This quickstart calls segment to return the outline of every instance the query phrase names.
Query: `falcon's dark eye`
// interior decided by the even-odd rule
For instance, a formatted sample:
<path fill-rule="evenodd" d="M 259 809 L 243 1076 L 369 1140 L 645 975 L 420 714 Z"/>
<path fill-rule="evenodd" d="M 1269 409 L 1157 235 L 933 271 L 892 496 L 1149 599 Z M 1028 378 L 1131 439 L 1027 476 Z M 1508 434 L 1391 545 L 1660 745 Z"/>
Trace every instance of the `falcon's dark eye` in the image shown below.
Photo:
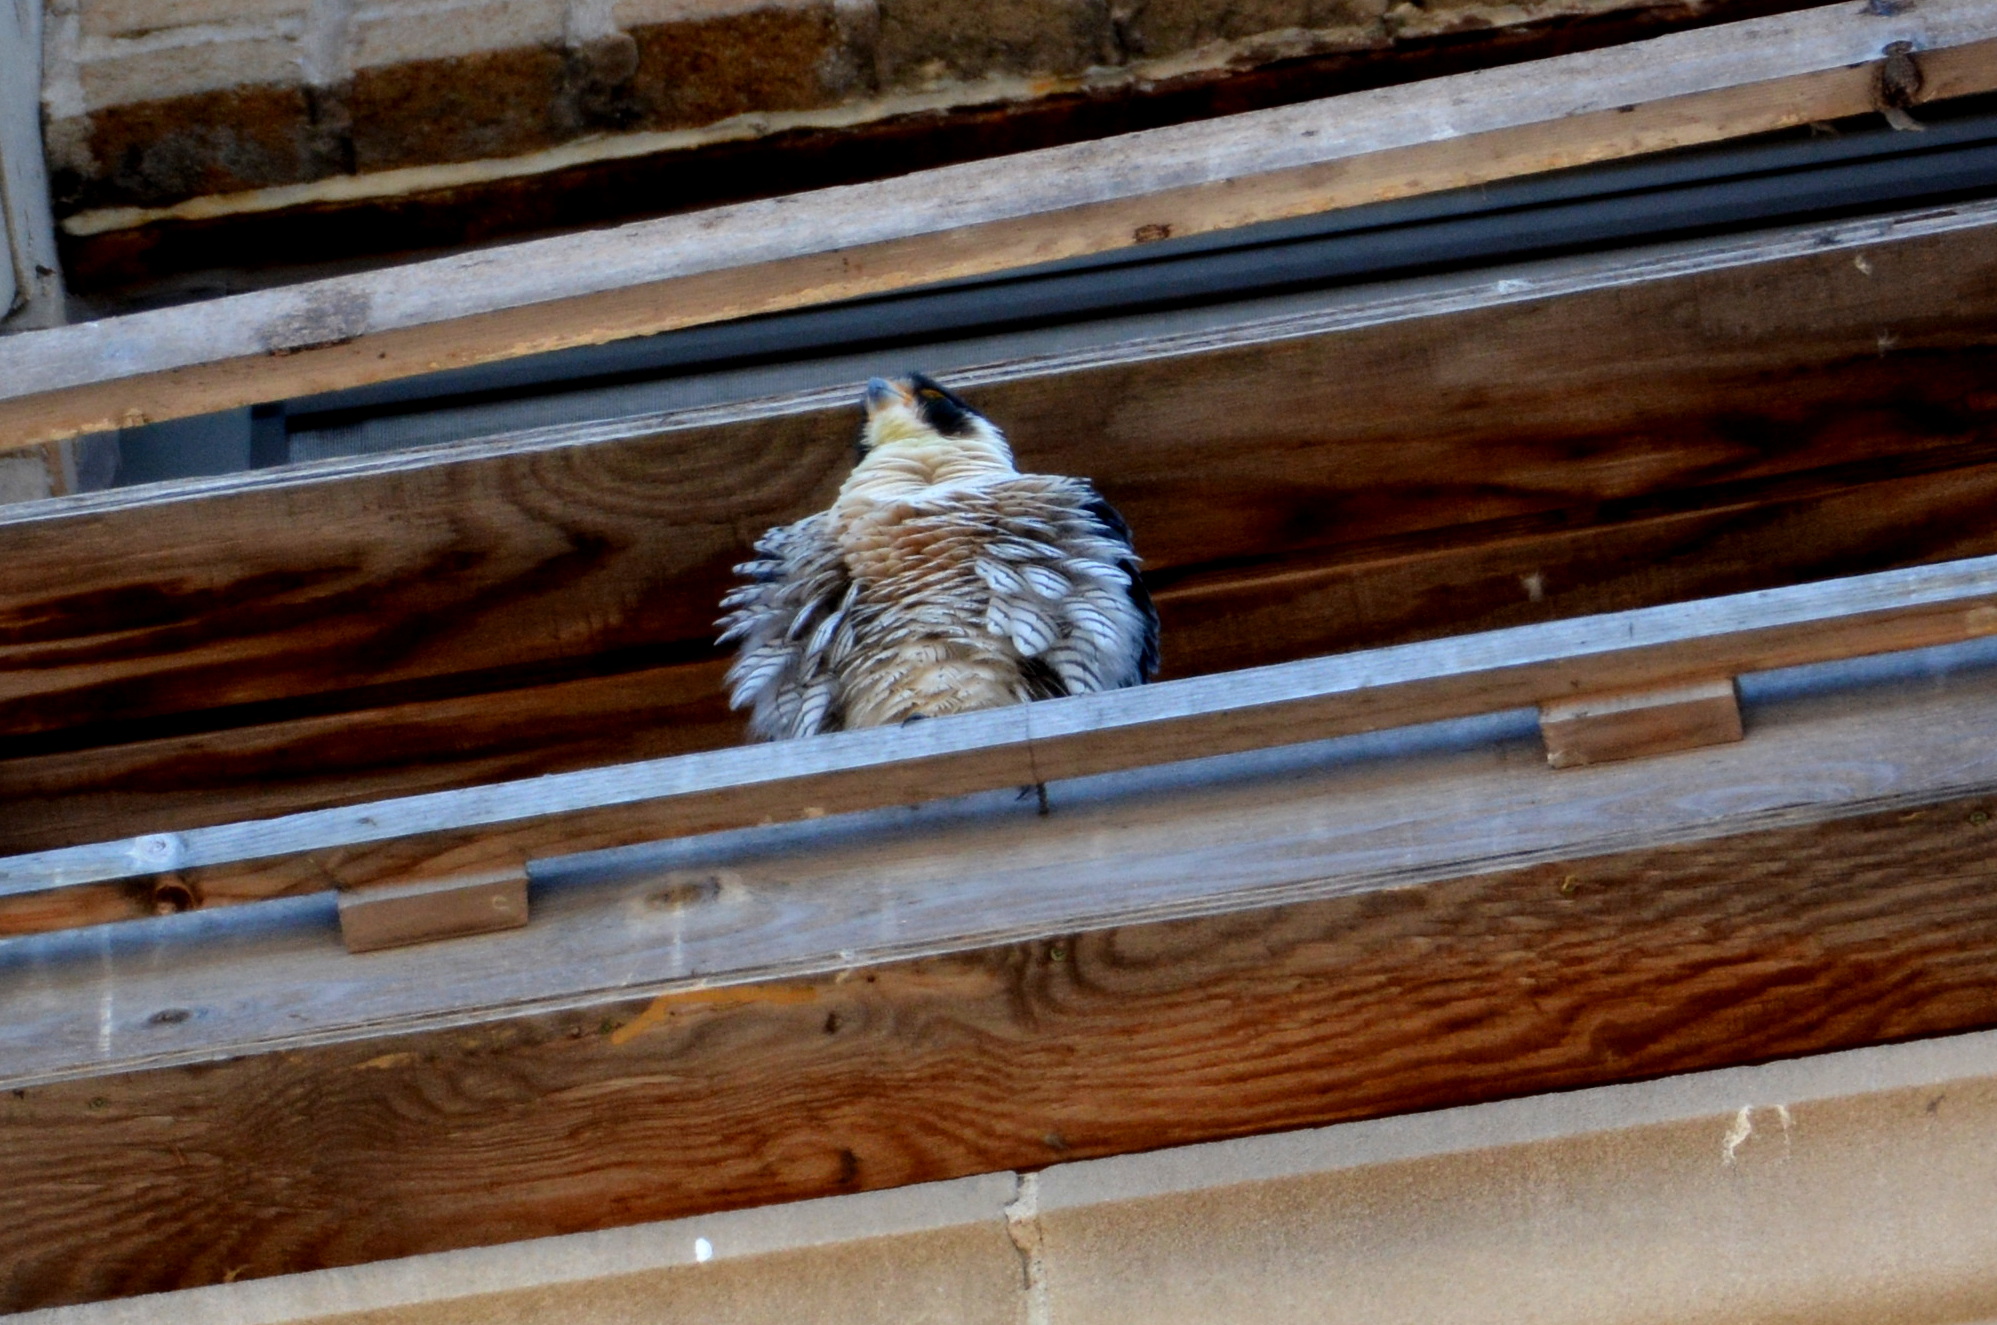
<path fill-rule="evenodd" d="M 915 390 L 917 411 L 924 421 L 945 437 L 962 437 L 970 434 L 972 420 L 979 417 L 964 401 L 932 380 L 918 374 L 910 378 Z"/>

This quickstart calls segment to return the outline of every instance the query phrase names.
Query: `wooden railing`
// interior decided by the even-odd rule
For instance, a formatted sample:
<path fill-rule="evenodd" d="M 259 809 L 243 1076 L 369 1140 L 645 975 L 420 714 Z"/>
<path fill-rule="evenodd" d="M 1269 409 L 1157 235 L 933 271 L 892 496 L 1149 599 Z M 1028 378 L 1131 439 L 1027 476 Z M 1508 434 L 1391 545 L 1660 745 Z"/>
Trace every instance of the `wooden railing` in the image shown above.
<path fill-rule="evenodd" d="M 483 914 L 494 923 L 524 923 L 524 870 L 534 860 L 705 832 L 901 805 L 1532 705 L 1564 704 L 1562 722 L 1630 711 L 1631 703 L 1573 707 L 1576 697 L 1661 695 L 1667 715 L 1686 685 L 1779 668 L 1973 640 L 1997 632 L 1997 556 L 1667 606 L 1560 621 L 983 712 L 896 729 L 879 729 L 725 750 L 0 858 L 0 934 L 21 934 L 335 888 L 352 890 L 389 885 L 448 913 L 436 931 L 460 929 L 449 896 L 469 888 L 504 915 Z M 491 901 L 510 879 L 521 903 Z M 1651 743 L 1673 744 L 1670 717 Z"/>

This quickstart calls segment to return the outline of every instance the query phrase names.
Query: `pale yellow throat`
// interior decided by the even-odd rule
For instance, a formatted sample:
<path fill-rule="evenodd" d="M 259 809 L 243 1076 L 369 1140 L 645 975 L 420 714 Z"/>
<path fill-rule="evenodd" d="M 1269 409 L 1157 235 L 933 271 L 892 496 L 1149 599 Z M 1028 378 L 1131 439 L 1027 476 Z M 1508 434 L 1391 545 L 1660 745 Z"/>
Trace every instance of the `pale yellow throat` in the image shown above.
<path fill-rule="evenodd" d="M 844 506 L 851 499 L 875 500 L 907 498 L 927 489 L 946 488 L 996 476 L 1015 474 L 1011 452 L 1003 437 L 986 425 L 963 437 L 942 437 L 906 407 L 896 406 L 882 410 L 869 421 L 865 439 L 870 448 L 841 488 L 839 503 Z"/>

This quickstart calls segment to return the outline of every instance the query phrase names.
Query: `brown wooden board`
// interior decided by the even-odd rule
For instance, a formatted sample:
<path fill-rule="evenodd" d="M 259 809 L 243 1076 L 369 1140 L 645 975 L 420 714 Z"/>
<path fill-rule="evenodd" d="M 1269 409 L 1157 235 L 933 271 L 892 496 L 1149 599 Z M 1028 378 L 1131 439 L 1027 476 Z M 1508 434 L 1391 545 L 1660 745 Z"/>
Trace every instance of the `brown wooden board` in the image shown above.
<path fill-rule="evenodd" d="M 0 934 L 27 934 L 199 906 L 213 907 L 318 891 L 524 868 L 529 862 L 679 837 L 898 806 L 1406 726 L 1573 698 L 1975 641 L 1997 633 L 1997 558 L 1985 558 L 1434 641 L 960 715 L 922 724 L 857 731 L 700 754 L 0 858 Z"/>
<path fill-rule="evenodd" d="M 509 933 L 352 957 L 341 950 L 331 907 L 194 917 L 0 943 L 0 1294 L 8 1307 L 131 1292 L 907 1181 L 1824 1049 L 1991 1024 L 1994 649 L 1988 641 L 1932 655 L 1747 685 L 1749 740 L 1645 761 L 1554 772 L 1544 767 L 1524 714 L 1056 787 L 1051 817 L 1013 797 L 737 834 L 536 878 L 535 924 Z"/>
<path fill-rule="evenodd" d="M 755 984 L 1071 933 L 1410 886 L 1474 873 L 1903 809 L 1997 790 L 1997 637 L 1951 647 L 1741 680 L 1748 741 L 1689 753 L 1555 772 L 1547 768 L 1530 709 L 1049 784 L 1049 815 L 1016 789 L 656 843 L 633 851 L 541 861 L 532 868 L 534 924 L 511 933 L 353 959 L 341 949 L 332 896 L 0 941 L 0 1089 L 229 1058 L 726 984 Z M 409 807 L 373 806 L 330 816 L 361 832 L 394 829 Z M 577 789 L 555 782 L 481 793 L 565 799 Z M 288 826 L 267 823 L 220 834 L 268 843 Z M 183 854 L 212 861 L 214 843 L 184 834 Z M 721 764 L 755 763 L 760 751 L 728 751 Z"/>
<path fill-rule="evenodd" d="M 1169 637 L 1178 639 L 1174 671 L 1207 673 L 1264 650 L 1281 656 L 1301 656 L 1690 599 L 1997 552 L 1997 464 L 1967 464 L 1928 471 L 1904 456 L 1869 467 L 1872 477 L 1818 473 L 1712 496 L 1712 505 L 1630 519 L 1519 521 L 1460 531 L 1464 542 L 1354 550 L 1350 557 L 1300 558 L 1264 569 L 1196 573 L 1158 593 Z"/>
<path fill-rule="evenodd" d="M 718 660 L 483 694 L 439 699 L 0 761 L 0 854 L 217 823 L 711 749 L 739 743 L 742 721 L 726 709 Z"/>
<path fill-rule="evenodd" d="M 1550 767 L 1569 768 L 1617 760 L 1652 757 L 1664 753 L 1741 740 L 1744 734 L 1734 679 L 1728 678 L 1669 688 L 1579 697 L 1540 706 L 1540 726 Z"/>
<path fill-rule="evenodd" d="M 1992 480 L 1997 263 L 1979 214 L 1941 211 L 1898 223 L 1827 227 L 1576 271 L 1558 266 L 1468 286 L 1356 296 L 1308 322 L 1188 335 L 966 373 L 974 398 L 1011 429 L 1028 466 L 1092 474 L 1135 523 L 1166 624 L 1166 674 L 1178 676 L 1997 550 Z M 719 708 L 706 636 L 731 564 L 761 527 L 822 505 L 844 471 L 855 410 L 839 391 L 795 405 L 711 410 L 668 428 L 575 428 L 524 440 L 78 500 L 0 523 L 0 708 L 0 850 L 26 850 L 726 745 L 738 730 Z"/>
<path fill-rule="evenodd" d="M 1267 327 L 965 374 L 973 399 L 1012 432 L 1029 467 L 1094 476 L 1130 518 L 1159 589 L 1244 570 L 1272 578 L 1521 531 L 1574 529 L 1627 515 L 1737 503 L 1741 488 L 1870 460 L 1883 478 L 1985 440 L 1997 403 L 1988 386 L 1997 317 L 1997 252 L 1976 214 L 1940 211 L 1897 226 L 1855 223 L 1573 277 L 1340 308 L 1320 335 Z M 670 660 L 704 648 L 729 568 L 761 529 L 824 505 L 845 471 L 856 410 L 842 391 L 808 407 L 616 437 L 602 426 L 522 442 L 212 482 L 151 496 L 84 499 L 0 522 L 0 734 L 62 736 L 60 746 L 120 743 L 165 734 L 146 725 L 169 715 L 186 731 L 286 720 L 304 696 L 315 713 L 405 703 L 419 684 L 472 694 Z M 1446 598 L 1424 616 L 1385 594 L 1345 618 L 1352 635 L 1285 641 L 1263 654 L 1228 639 L 1229 666 L 1455 628 Z M 1182 620 L 1165 641 L 1168 668 L 1208 670 L 1221 652 Z"/>
<path fill-rule="evenodd" d="M 19 1309 L 208 1283 L 1644 1077 L 1997 1024 L 1996 802 L 1980 799 L 1210 918 L 1130 927 L 780 983 L 697 992 L 484 1025 L 20 1089 L 0 1097 L 0 1308 Z"/>
<path fill-rule="evenodd" d="M 1463 544 L 1353 554 L 1351 559 L 1194 575 L 1157 595 L 1179 675 L 1224 669 L 1233 661 L 1281 662 L 1347 647 L 1389 645 L 1456 631 L 1489 629 L 1997 552 L 1997 464 L 1971 465 L 1836 486 L 1764 489 L 1712 509 L 1547 529 L 1465 530 Z M 437 700 L 0 761 L 0 854 L 9 854 L 717 748 L 739 741 L 741 720 L 724 709 L 719 664 L 710 662 L 454 699 Z"/>

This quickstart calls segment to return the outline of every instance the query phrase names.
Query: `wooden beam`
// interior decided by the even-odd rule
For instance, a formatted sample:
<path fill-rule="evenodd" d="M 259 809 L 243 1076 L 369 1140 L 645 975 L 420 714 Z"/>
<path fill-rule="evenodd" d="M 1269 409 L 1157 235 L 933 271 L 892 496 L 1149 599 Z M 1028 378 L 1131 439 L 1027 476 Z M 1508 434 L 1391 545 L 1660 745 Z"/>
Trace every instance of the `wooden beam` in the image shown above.
<path fill-rule="evenodd" d="M 15 854 L 90 841 L 272 816 L 409 794 L 658 758 L 741 743 L 742 718 L 727 710 L 722 684 L 723 662 L 717 659 L 534 686 L 409 702 L 0 760 L 0 854 Z"/>
<path fill-rule="evenodd" d="M 1918 55 L 1926 98 L 1959 95 L 1997 87 L 1997 19 L 1977 0 L 1927 0 L 1895 13 L 1846 4 L 1666 36 L 1648 42 L 821 191 L 90 323 L 0 344 L 0 445 L 17 445 L 856 296 L 1354 205 L 1736 137 L 1875 109 L 1877 68 L 1888 45 L 1906 41 Z"/>
<path fill-rule="evenodd" d="M 359 973 L 315 926 L 218 932 L 183 916 L 136 944 L 30 939 L 7 969 L 6 1063 L 42 1065 L 0 1094 L 0 1233 L 9 1309 L 173 1288 L 1612 1082 L 1997 1024 L 1997 766 L 1988 673 L 1769 708 L 1767 741 L 1554 775 L 1525 748 L 1442 743 L 1395 769 L 1358 750 L 1125 792 L 1075 809 L 899 826 L 757 846 L 744 840 L 591 883 L 578 874 L 549 894 L 561 940 L 530 929 L 427 951 L 379 954 Z M 637 989 L 618 985 L 645 964 L 688 956 L 693 966 L 728 953 L 753 964 Z M 595 979 L 595 997 L 562 996 L 534 954 L 560 952 Z M 954 926 L 955 946 L 874 963 L 935 924 Z M 1078 904 L 1107 900 L 1125 909 L 1107 928 L 1075 923 Z M 384 1014 L 390 986 L 404 1011 L 439 993 L 424 1023 Z M 1028 931 L 972 934 L 1000 905 Z M 843 928 L 815 918 L 860 903 Z M 639 945 L 608 966 L 610 940 Z"/>
<path fill-rule="evenodd" d="M 1946 453 L 1917 460 L 1905 456 L 1727 488 L 1691 510 L 1550 520 L 1441 530 L 1434 537 L 1176 577 L 1157 589 L 1173 672 L 1181 676 L 1434 637 L 1997 552 L 1997 464 L 1948 464 L 1965 456 Z M 213 729 L 0 760 L 0 856 L 711 749 L 740 743 L 742 723 L 724 707 L 718 661 Z M 1903 378 L 1895 415 L 1947 418 L 1945 399 L 1931 390 L 1920 403 Z"/>
<path fill-rule="evenodd" d="M 1815 473 L 1711 495 L 1712 505 L 1693 504 L 1703 493 L 1685 493 L 1687 509 L 1621 518 L 1505 522 L 1453 545 L 1357 550 L 1349 557 L 1306 558 L 1232 573 L 1198 573 L 1157 594 L 1171 631 L 1175 671 L 1197 675 L 1261 651 L 1292 657 L 1482 629 L 1679 601 L 1997 552 L 1997 526 L 1987 516 L 1997 498 L 1997 464 L 1969 464 L 1921 473 L 1917 462 L 1901 456 L 1846 472 Z"/>
<path fill-rule="evenodd" d="M 1227 1142 L 985 1174 L 921 1187 L 721 1213 L 64 1309 L 32 1325 L 127 1325 L 157 1319 L 320 1325 L 333 1303 L 344 1319 L 451 1325 L 467 1320 L 539 1321 L 557 1313 L 573 1325 L 665 1318 L 785 1321 L 808 1301 L 819 1319 L 1002 1321 L 1100 1321 L 1199 1320 L 1204 1325 L 1266 1325 L 1307 1315 L 1318 1325 L 1452 1319 L 1469 1302 L 1595 1325 L 1637 1325 L 1659 1301 L 1687 1319 L 1942 1321 L 1961 1314 L 1956 1304 L 1989 1290 L 1997 1243 L 1988 1194 L 1997 1184 L 1997 1034 L 1976 1032 Z M 1629 1257 L 1633 1230 L 1641 1230 L 1643 1257 Z M 1040 1275 L 1019 1273 L 1023 1252 Z"/>
<path fill-rule="evenodd" d="M 1660 760 L 1549 772 L 1527 711 L 1053 785 L 1049 817 L 1010 787 L 980 797 L 778 825 L 536 865 L 535 925 L 514 934 L 355 963 L 339 950 L 331 896 L 14 940 L 0 946 L 0 988 L 23 1015 L 0 1023 L 0 1087 L 129 1067 L 184 1064 L 395 1029 L 460 1024 L 489 1010 L 557 1009 L 640 992 L 759 982 L 1088 929 L 1396 887 L 1512 864 L 1699 839 L 1740 820 L 1758 830 L 1977 794 L 1997 781 L 1990 717 L 1996 640 L 1947 651 L 1837 665 L 1863 687 L 1799 700 L 1796 674 L 1743 679 L 1755 740 Z M 201 1015 L 167 1035 L 148 1014 L 204 989 Z"/>
<path fill-rule="evenodd" d="M 1659 687 L 1721 672 L 1731 675 L 1966 641 L 1997 633 L 1997 558 L 1982 559 L 1488 633 L 969 714 L 912 727 L 868 730 L 695 755 L 0 859 L 0 933 L 29 933 L 152 913 L 159 908 L 155 881 L 167 876 L 198 905 L 218 905 L 344 887 L 519 867 L 530 860 L 731 828 L 880 808 L 1488 712 L 1594 693 Z"/>
<path fill-rule="evenodd" d="M 954 378 L 1009 431 L 1031 468 L 1092 475 L 1132 521 L 1161 600 L 1186 586 L 1165 657 L 1182 674 L 1474 627 L 1461 584 L 1388 569 L 1396 584 L 1367 587 L 1367 567 L 1415 566 L 1454 547 L 1562 540 L 1593 526 L 1716 508 L 1731 540 L 1743 537 L 1747 505 L 1842 487 L 1990 460 L 1997 430 L 1991 326 L 1997 325 L 1996 208 L 1969 206 L 1331 297 L 1313 311 L 992 366 Z M 756 533 L 825 505 L 849 466 L 855 394 L 844 388 L 808 397 L 542 433 L 473 445 L 85 496 L 0 515 L 0 733 L 66 733 L 58 749 L 220 729 L 536 685 L 598 672 L 608 657 L 705 654 L 717 602 Z M 1724 563 L 1741 588 L 1755 555 L 1795 558 L 1773 540 L 1756 554 L 1726 544 L 1624 569 L 1632 599 L 1595 598 L 1595 611 L 1653 601 L 1677 569 Z M 1909 538 L 1867 517 L 1865 542 L 1822 562 L 1816 576 L 1897 564 Z M 1530 612 L 1529 576 L 1556 598 L 1572 581 L 1555 561 L 1479 587 L 1477 601 Z M 1253 632 L 1200 605 L 1208 588 L 1260 577 Z M 1971 539 L 1978 520 L 1935 521 Z"/>

